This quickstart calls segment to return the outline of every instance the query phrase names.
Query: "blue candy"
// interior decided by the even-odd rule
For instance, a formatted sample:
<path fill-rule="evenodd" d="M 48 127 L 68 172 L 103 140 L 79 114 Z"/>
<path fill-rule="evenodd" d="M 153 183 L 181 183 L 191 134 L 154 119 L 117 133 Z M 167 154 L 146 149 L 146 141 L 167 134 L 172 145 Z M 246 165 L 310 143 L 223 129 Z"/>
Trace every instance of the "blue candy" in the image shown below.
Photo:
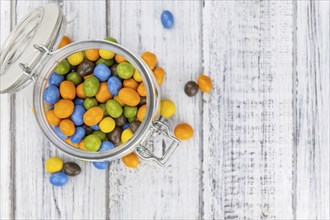
<path fill-rule="evenodd" d="M 84 122 L 83 117 L 86 111 L 86 109 L 81 105 L 76 105 L 73 112 L 71 116 L 71 120 L 73 121 L 76 126 L 79 126 L 83 124 Z"/>
<path fill-rule="evenodd" d="M 93 126 L 91 126 L 89 127 L 93 130 L 100 130 L 99 126 L 97 124 Z"/>
<path fill-rule="evenodd" d="M 166 10 L 162 12 L 161 16 L 161 20 L 163 27 L 168 29 L 172 27 L 174 23 L 174 19 L 173 15 L 170 11 Z"/>
<path fill-rule="evenodd" d="M 94 72 L 94 76 L 100 81 L 107 81 L 111 75 L 111 70 L 104 64 L 98 64 L 95 68 L 93 74 Z"/>
<path fill-rule="evenodd" d="M 103 141 L 101 146 L 99 150 L 100 151 L 107 151 L 112 149 L 116 147 L 113 145 L 114 144 L 108 141 Z"/>
<path fill-rule="evenodd" d="M 109 161 L 104 161 L 102 162 L 93 162 L 94 167 L 98 169 L 102 170 L 106 169 L 109 165 L 110 164 Z"/>
<path fill-rule="evenodd" d="M 124 130 L 128 128 L 130 128 L 130 123 L 126 123 L 122 126 L 122 130 Z"/>
<path fill-rule="evenodd" d="M 80 105 L 83 106 L 84 100 L 84 99 L 76 97 L 74 100 L 74 104 L 76 105 Z"/>
<path fill-rule="evenodd" d="M 64 135 L 60 129 L 59 126 L 55 126 L 54 129 L 55 133 L 62 139 L 64 140 L 68 138 L 68 136 Z"/>
<path fill-rule="evenodd" d="M 60 93 L 58 88 L 55 86 L 51 85 L 49 86 L 45 89 L 44 96 L 44 101 L 48 103 L 49 104 L 54 104 L 58 101 L 60 97 Z"/>
<path fill-rule="evenodd" d="M 109 78 L 108 83 L 107 82 L 108 88 L 109 90 L 112 95 L 117 96 L 120 89 L 122 88 L 122 84 L 119 78 L 115 76 L 113 76 Z"/>
<path fill-rule="evenodd" d="M 49 82 L 50 85 L 53 85 L 59 87 L 61 82 L 64 81 L 64 77 L 65 79 L 64 75 L 57 74 L 56 72 L 53 72 L 49 78 L 48 82 Z"/>
<path fill-rule="evenodd" d="M 70 141 L 74 144 L 78 143 L 85 137 L 85 133 L 86 133 L 84 128 L 82 127 L 77 127 L 75 133 L 70 137 Z"/>
<path fill-rule="evenodd" d="M 103 141 L 101 146 L 99 150 L 100 151 L 107 151 L 113 149 L 115 147 L 111 142 L 107 141 Z M 93 162 L 93 165 L 98 169 L 104 170 L 105 169 L 109 166 L 110 162 L 108 161 L 104 161 L 102 162 Z"/>
<path fill-rule="evenodd" d="M 66 173 L 62 172 L 56 172 L 58 173 L 54 173 L 51 175 L 49 180 L 52 185 L 55 186 L 62 186 L 66 184 L 68 180 L 68 177 Z"/>

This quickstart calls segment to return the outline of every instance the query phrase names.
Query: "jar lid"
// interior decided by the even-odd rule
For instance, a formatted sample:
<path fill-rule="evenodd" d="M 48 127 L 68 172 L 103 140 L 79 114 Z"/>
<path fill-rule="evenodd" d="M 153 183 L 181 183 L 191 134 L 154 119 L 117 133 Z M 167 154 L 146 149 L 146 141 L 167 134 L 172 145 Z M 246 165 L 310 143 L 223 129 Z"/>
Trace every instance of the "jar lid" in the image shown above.
<path fill-rule="evenodd" d="M 14 29 L 6 40 L 2 47 L 0 54 L 1 58 L 0 87 L 0 93 L 10 93 L 17 92 L 29 84 L 34 78 L 34 74 L 33 70 L 36 65 L 44 54 L 40 48 L 45 47 L 50 51 L 57 47 L 64 34 L 67 22 L 60 9 L 54 2 L 45 6 L 37 8 L 27 15 Z"/>

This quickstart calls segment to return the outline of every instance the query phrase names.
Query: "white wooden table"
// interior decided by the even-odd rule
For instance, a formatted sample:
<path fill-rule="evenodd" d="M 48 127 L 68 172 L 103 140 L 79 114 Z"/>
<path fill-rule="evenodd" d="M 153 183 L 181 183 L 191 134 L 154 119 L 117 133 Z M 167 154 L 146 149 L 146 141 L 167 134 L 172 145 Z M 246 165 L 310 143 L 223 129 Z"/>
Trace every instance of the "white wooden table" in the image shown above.
<path fill-rule="evenodd" d="M 166 82 L 162 89 L 163 95 L 177 102 L 177 114 L 169 122 L 172 126 L 182 121 L 190 123 L 195 129 L 195 135 L 193 139 L 182 144 L 166 168 L 161 168 L 153 163 L 145 162 L 136 170 L 126 169 L 120 161 L 114 161 L 108 171 L 96 170 L 91 164 L 74 160 L 55 149 L 42 134 L 32 113 L 32 85 L 14 95 L 1 95 L 1 145 L 0 149 L 1 177 L 0 218 L 7 219 L 222 219 L 330 219 L 329 184 L 329 74 L 329 6 L 329 1 L 174 1 L 168 2 L 152 1 L 58 1 L 69 21 L 67 33 L 73 40 L 101 39 L 107 36 L 113 36 L 137 54 L 147 50 L 155 52 L 159 58 L 159 65 L 166 69 Z M 43 166 L 46 159 L 59 154 L 65 161 L 77 161 L 84 171 L 62 188 L 51 187 Z M 51 1 L 1 0 L 1 44 L 17 22 L 32 9 Z M 199 94 L 193 98 L 188 98 L 182 90 L 186 81 L 196 79 L 201 72 L 211 76 L 215 87 L 211 94 Z M 175 17 L 175 27 L 170 30 L 163 29 L 159 19 L 163 9 L 170 9 Z"/>

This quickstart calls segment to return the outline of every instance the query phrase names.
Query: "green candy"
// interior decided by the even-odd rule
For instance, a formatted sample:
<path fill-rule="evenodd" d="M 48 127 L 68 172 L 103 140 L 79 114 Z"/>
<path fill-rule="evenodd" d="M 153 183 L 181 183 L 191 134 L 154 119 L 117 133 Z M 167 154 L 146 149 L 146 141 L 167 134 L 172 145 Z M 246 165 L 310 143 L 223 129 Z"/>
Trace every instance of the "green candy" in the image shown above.
<path fill-rule="evenodd" d="M 95 131 L 92 133 L 97 136 L 102 140 L 105 140 L 106 136 L 106 134 L 99 130 Z"/>
<path fill-rule="evenodd" d="M 115 63 L 114 59 L 106 59 L 100 58 L 96 61 L 96 65 L 100 64 L 104 64 L 108 66 L 109 67 Z"/>
<path fill-rule="evenodd" d="M 76 72 L 72 72 L 68 74 L 66 79 L 74 83 L 76 86 L 80 84 L 83 80 L 82 76 L 81 76 Z"/>
<path fill-rule="evenodd" d="M 99 103 L 99 107 L 101 107 L 103 111 L 104 115 L 104 117 L 109 115 L 106 110 L 106 104 L 104 103 L 100 104 Z"/>
<path fill-rule="evenodd" d="M 98 105 L 98 100 L 97 102 L 96 98 L 92 97 L 89 97 L 85 99 L 83 104 L 86 110 L 90 109 L 90 108 Z"/>
<path fill-rule="evenodd" d="M 98 80 L 95 76 L 93 76 L 86 79 L 83 84 L 83 90 L 84 94 L 88 97 L 92 97 L 96 95 L 98 91 L 100 86 L 100 82 Z"/>
<path fill-rule="evenodd" d="M 128 120 L 130 123 L 136 121 L 137 121 L 137 119 L 136 114 L 134 117 L 128 118 Z"/>
<path fill-rule="evenodd" d="M 128 79 L 132 77 L 134 73 L 134 68 L 130 63 L 126 62 L 121 62 L 123 63 L 118 64 L 117 69 L 116 68 L 119 77 L 123 79 Z"/>
<path fill-rule="evenodd" d="M 69 72 L 71 66 L 70 66 L 69 62 L 65 59 L 63 60 L 55 67 L 54 71 L 58 74 L 63 75 Z"/>
<path fill-rule="evenodd" d="M 117 118 L 121 116 L 123 112 L 123 110 L 120 104 L 116 101 L 112 99 L 113 100 L 108 100 L 106 104 L 106 110 L 109 115 L 114 118 Z"/>
<path fill-rule="evenodd" d="M 137 110 L 137 107 L 125 106 L 124 109 L 124 116 L 127 118 L 131 118 L 135 116 L 136 116 L 138 108 Z"/>
<path fill-rule="evenodd" d="M 94 134 L 91 134 L 86 137 L 85 136 L 84 143 L 83 141 L 85 147 L 87 151 L 96 152 L 98 151 L 101 146 L 101 140 L 98 136 Z"/>
<path fill-rule="evenodd" d="M 118 42 L 115 38 L 109 37 L 103 39 L 109 41 L 116 43 L 118 43 Z"/>

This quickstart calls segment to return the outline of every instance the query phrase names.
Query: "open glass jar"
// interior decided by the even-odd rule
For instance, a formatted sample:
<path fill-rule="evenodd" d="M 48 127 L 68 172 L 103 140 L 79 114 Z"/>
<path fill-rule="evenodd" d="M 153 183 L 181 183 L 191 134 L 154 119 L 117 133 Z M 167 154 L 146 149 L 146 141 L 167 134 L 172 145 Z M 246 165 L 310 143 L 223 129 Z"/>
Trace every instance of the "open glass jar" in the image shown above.
<path fill-rule="evenodd" d="M 143 60 L 119 44 L 103 40 L 97 40 L 81 41 L 70 44 L 60 49 L 55 50 L 64 34 L 66 26 L 66 20 L 56 4 L 49 4 L 49 5 L 35 9 L 21 21 L 10 35 L 4 44 L 1 50 L 1 58 L 0 93 L 12 93 L 17 92 L 32 82 L 35 82 L 33 98 L 33 103 L 35 111 L 35 115 L 39 125 L 47 138 L 59 149 L 73 157 L 83 160 L 92 161 L 96 161 L 115 160 L 133 151 L 135 151 L 140 158 L 147 160 L 153 160 L 163 166 L 168 159 L 181 142 L 171 135 L 168 126 L 162 122 L 158 120 L 158 111 L 160 99 L 159 88 L 150 69 Z M 147 98 L 147 108 L 145 118 L 132 138 L 127 142 L 111 150 L 102 152 L 91 152 L 85 151 L 72 147 L 60 138 L 55 132 L 53 128 L 47 121 L 45 114 L 47 106 L 44 102 L 44 91 L 48 83 L 48 79 L 59 62 L 70 55 L 88 49 L 102 49 L 111 51 L 123 57 L 131 63 L 138 71 L 141 75 L 146 88 Z M 155 156 L 149 149 L 148 144 L 150 139 L 161 134 L 171 140 L 169 145 L 161 156 Z"/>

